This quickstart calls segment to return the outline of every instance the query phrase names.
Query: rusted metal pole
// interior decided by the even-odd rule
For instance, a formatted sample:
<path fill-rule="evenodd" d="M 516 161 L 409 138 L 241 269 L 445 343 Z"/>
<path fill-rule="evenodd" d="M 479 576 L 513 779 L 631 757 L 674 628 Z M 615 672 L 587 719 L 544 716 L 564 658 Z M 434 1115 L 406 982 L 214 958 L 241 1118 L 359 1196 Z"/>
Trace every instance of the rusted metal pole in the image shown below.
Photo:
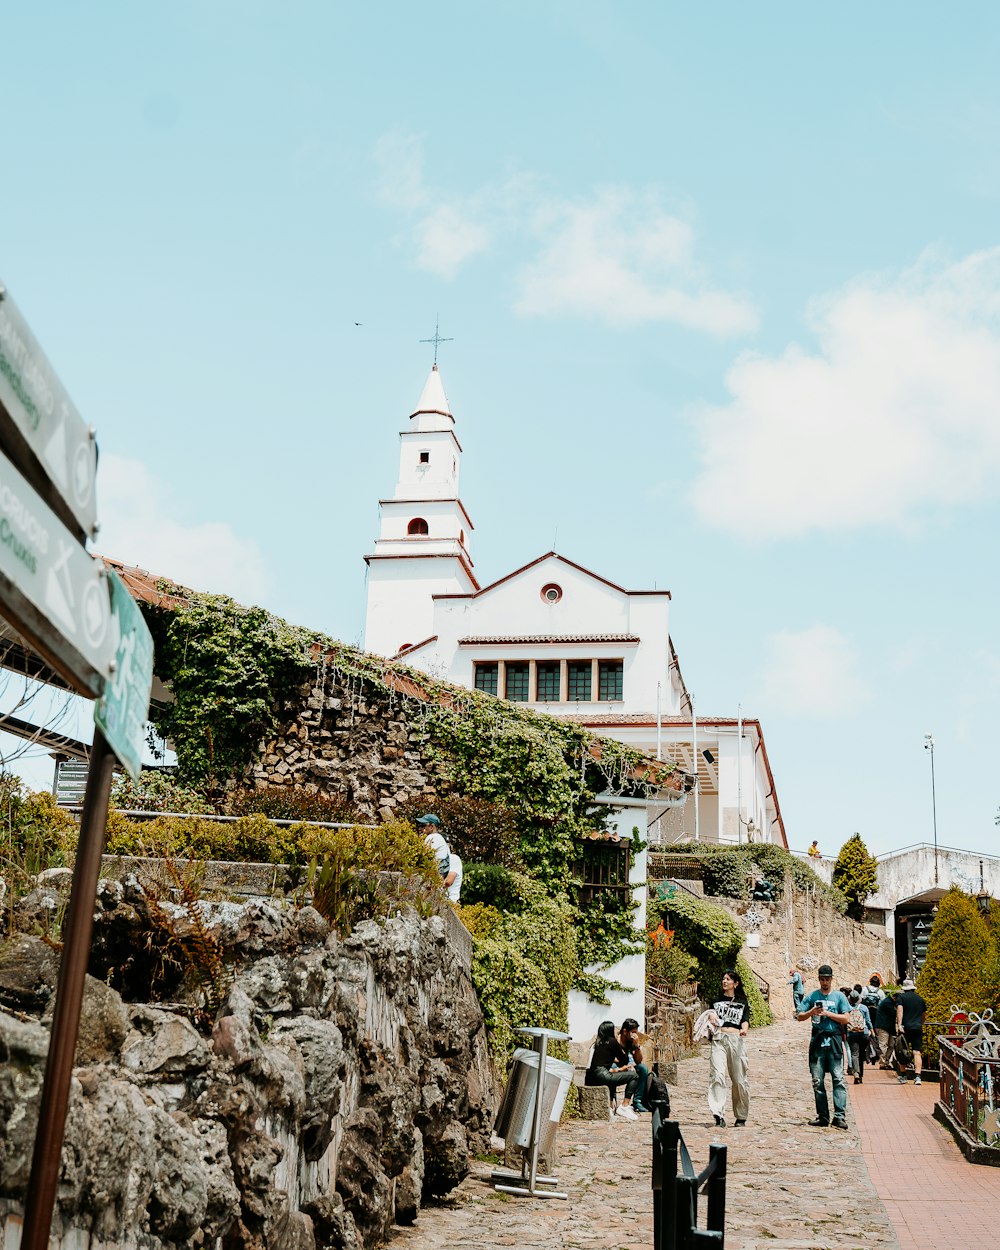
<path fill-rule="evenodd" d="M 21 1250 L 47 1250 L 61 1157 L 70 1084 L 78 1033 L 86 971 L 89 960 L 97 885 L 105 841 L 111 782 L 116 759 L 100 730 L 96 728 L 86 787 L 77 855 L 69 904 L 63 928 L 63 949 L 30 1177 L 27 1192 Z"/>

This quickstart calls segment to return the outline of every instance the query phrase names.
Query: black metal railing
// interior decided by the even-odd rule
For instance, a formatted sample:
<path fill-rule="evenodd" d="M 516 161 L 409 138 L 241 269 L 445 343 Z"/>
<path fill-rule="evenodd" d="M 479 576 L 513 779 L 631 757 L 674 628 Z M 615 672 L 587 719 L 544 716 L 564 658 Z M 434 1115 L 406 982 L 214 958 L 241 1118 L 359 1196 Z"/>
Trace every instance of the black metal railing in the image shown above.
<path fill-rule="evenodd" d="M 654 1250 L 699 1250 L 703 1247 L 724 1248 L 725 1202 L 727 1164 L 727 1147 L 714 1143 L 710 1145 L 708 1165 L 699 1173 L 695 1173 L 678 1122 L 664 1118 L 663 1112 L 668 1104 L 654 1103 L 652 1107 L 652 1126 L 653 1148 L 652 1173 L 654 1232 L 653 1242 Z M 707 1228 L 698 1228 L 698 1194 L 707 1181 Z"/>
<path fill-rule="evenodd" d="M 769 1003 L 770 999 L 770 985 L 768 981 L 759 974 L 752 968 L 749 969 L 765 1001 Z"/>

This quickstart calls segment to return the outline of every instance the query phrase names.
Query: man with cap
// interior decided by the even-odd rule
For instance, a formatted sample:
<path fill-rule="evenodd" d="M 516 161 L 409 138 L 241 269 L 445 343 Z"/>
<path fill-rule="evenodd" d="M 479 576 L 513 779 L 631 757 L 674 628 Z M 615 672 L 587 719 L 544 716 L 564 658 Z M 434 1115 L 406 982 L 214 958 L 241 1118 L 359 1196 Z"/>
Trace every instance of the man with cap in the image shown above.
<path fill-rule="evenodd" d="M 415 821 L 419 832 L 423 833 L 425 843 L 435 857 L 437 861 L 443 884 L 446 888 L 452 885 L 457 875 L 451 876 L 451 854 L 449 846 L 441 832 L 441 822 L 435 814 L 426 814 Z"/>
<path fill-rule="evenodd" d="M 905 978 L 896 1001 L 896 1017 L 897 1033 L 905 1036 L 913 1051 L 914 1085 L 921 1086 L 923 1022 L 926 1010 L 926 1002 L 916 991 L 915 982 L 910 978 Z M 905 1068 L 898 1077 L 900 1083 L 906 1083 L 907 1076 Z"/>
<path fill-rule="evenodd" d="M 819 988 L 805 997 L 797 1014 L 798 1021 L 809 1019 L 812 1023 L 809 1059 L 817 1116 L 809 1125 L 816 1127 L 826 1127 L 831 1123 L 825 1077 L 828 1072 L 831 1078 L 834 1113 L 832 1123 L 834 1127 L 847 1129 L 847 1089 L 844 1073 L 844 1054 L 841 1026 L 848 1023 L 850 1006 L 842 992 L 833 988 L 833 968 L 824 963 L 818 969 Z"/>

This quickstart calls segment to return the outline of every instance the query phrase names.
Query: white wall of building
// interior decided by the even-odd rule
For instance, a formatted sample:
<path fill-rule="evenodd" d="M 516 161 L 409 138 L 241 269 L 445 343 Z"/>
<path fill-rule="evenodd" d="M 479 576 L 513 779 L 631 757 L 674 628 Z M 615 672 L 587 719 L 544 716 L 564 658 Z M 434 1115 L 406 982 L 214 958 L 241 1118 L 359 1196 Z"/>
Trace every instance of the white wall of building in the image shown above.
<path fill-rule="evenodd" d="M 609 969 L 601 971 L 601 975 L 631 988 L 627 991 L 610 991 L 608 1004 L 597 1003 L 579 991 L 570 991 L 568 1013 L 569 1023 L 568 1030 L 573 1042 L 583 1042 L 595 1036 L 600 1022 L 613 1019 L 617 1029 L 625 1018 L 633 1017 L 644 1027 L 645 1015 L 645 950 L 618 962 Z M 650 815 L 646 804 L 633 801 L 627 805 L 618 807 L 607 823 L 623 837 L 631 838 L 633 828 L 638 827 L 644 839 Z M 647 853 L 645 849 L 633 857 L 629 880 L 634 884 L 633 897 L 640 906 L 634 914 L 634 927 L 638 937 L 646 932 L 646 891 Z"/>

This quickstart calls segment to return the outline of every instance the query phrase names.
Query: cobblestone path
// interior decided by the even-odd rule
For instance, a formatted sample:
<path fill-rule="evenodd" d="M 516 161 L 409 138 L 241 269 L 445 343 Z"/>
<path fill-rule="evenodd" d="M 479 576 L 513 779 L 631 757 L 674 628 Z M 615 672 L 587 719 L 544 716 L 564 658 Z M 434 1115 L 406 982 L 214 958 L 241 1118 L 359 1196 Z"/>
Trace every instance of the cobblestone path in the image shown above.
<path fill-rule="evenodd" d="M 679 1121 L 696 1169 L 707 1164 L 709 1142 L 720 1139 L 729 1145 L 726 1234 L 726 1250 L 899 1250 L 900 1243 L 870 1177 L 854 1122 L 853 1108 L 849 1108 L 850 1131 L 808 1128 L 814 1107 L 807 1065 L 808 1026 L 788 1020 L 749 1035 L 752 1103 L 747 1127 L 716 1129 L 705 1102 L 708 1077 L 707 1051 L 678 1065 L 678 1081 L 671 1089 L 672 1113 Z M 647 1114 L 637 1122 L 571 1123 L 559 1131 L 560 1157 L 554 1171 L 569 1201 L 541 1200 L 497 1194 L 488 1184 L 493 1166 L 482 1162 L 444 1205 L 424 1209 L 414 1227 L 397 1229 L 389 1250 L 489 1250 L 493 1247 L 519 1246 L 551 1250 L 635 1250 L 652 1244 L 650 1169 L 650 1120 Z M 895 1087 L 901 1098 L 920 1091 Z M 856 1092 L 867 1095 L 872 1074 Z M 940 1242 L 928 1241 L 925 1250 L 938 1250 Z M 704 1226 L 704 1199 L 699 1221 Z"/>

